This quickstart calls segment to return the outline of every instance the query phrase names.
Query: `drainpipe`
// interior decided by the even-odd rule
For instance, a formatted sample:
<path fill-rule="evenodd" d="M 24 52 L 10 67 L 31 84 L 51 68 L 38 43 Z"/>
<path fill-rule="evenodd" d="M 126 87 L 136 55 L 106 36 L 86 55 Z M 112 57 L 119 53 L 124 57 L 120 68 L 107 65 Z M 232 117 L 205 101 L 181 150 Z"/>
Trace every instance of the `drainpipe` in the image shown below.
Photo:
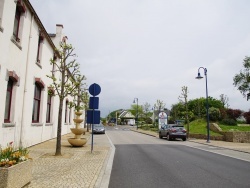
<path fill-rule="evenodd" d="M 24 84 L 24 89 L 23 98 L 22 103 L 23 101 L 22 110 L 21 122 L 20 131 L 20 138 L 19 145 L 20 147 L 24 147 L 23 139 L 24 133 L 24 120 L 25 116 L 24 118 L 25 112 L 24 114 L 25 108 L 25 102 L 24 102 L 26 97 L 27 89 L 27 76 L 29 61 L 29 56 L 31 40 L 32 36 L 31 31 L 32 33 L 32 28 L 34 19 L 34 15 L 32 14 L 30 27 L 29 36 L 27 52 L 26 59 L 25 77 Z"/>

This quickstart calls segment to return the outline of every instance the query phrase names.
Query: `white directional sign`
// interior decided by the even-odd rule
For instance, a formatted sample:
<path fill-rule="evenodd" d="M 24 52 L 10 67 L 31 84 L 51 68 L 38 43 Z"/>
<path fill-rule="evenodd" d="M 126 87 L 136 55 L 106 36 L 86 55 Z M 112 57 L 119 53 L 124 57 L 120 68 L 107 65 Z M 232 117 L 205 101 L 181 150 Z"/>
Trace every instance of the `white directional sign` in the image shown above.
<path fill-rule="evenodd" d="M 158 120 L 158 124 L 159 130 L 161 127 L 162 126 L 167 124 L 168 116 L 165 112 L 161 112 L 160 111 Z"/>

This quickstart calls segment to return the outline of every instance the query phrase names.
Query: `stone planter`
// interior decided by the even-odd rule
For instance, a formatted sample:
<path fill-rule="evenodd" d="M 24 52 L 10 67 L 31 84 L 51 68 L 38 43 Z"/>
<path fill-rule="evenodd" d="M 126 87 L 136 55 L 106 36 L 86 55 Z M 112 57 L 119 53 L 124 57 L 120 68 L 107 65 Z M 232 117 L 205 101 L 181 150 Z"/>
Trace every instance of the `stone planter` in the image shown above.
<path fill-rule="evenodd" d="M 71 128 L 71 132 L 76 136 L 73 138 L 69 138 L 68 141 L 71 145 L 76 147 L 80 147 L 86 144 L 87 140 L 86 138 L 81 138 L 82 135 L 85 134 L 85 130 L 84 128 L 80 128 L 80 123 L 84 121 L 80 117 L 82 114 L 82 112 L 75 112 L 75 113 L 77 117 L 74 119 L 72 120 L 74 121 L 76 126 L 74 127 L 76 128 Z"/>
<path fill-rule="evenodd" d="M 32 160 L 29 160 L 25 161 L 15 165 L 8 168 L 6 168 L 0 167 L 0 188 L 20 188 L 27 184 L 31 181 L 32 177 Z"/>

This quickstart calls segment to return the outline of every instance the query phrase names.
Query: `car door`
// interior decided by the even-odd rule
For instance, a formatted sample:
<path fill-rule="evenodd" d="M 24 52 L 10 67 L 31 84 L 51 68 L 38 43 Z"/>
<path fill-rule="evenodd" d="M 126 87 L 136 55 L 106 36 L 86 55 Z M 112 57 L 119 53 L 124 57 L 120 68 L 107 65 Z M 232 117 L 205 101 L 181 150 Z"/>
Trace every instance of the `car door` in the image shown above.
<path fill-rule="evenodd" d="M 164 125 L 163 127 L 162 125 L 162 136 L 165 137 L 166 137 L 167 133 L 167 129 L 168 125 Z"/>

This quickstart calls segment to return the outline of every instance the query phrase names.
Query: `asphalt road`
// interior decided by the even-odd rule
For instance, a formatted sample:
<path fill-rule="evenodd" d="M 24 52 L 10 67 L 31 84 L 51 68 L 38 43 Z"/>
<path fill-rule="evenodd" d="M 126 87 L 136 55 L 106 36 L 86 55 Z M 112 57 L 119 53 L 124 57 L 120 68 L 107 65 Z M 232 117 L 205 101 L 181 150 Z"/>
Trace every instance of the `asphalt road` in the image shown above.
<path fill-rule="evenodd" d="M 119 127 L 105 131 L 115 146 L 116 150 L 110 179 L 109 188 L 127 188 L 140 187 L 147 188 L 162 187 L 193 188 L 220 187 L 233 188 L 238 187 L 242 188 L 246 187 L 250 188 L 250 162 L 245 161 L 205 151 L 187 146 L 185 141 L 175 141 L 171 142 L 153 137 L 130 131 L 127 128 Z"/>

